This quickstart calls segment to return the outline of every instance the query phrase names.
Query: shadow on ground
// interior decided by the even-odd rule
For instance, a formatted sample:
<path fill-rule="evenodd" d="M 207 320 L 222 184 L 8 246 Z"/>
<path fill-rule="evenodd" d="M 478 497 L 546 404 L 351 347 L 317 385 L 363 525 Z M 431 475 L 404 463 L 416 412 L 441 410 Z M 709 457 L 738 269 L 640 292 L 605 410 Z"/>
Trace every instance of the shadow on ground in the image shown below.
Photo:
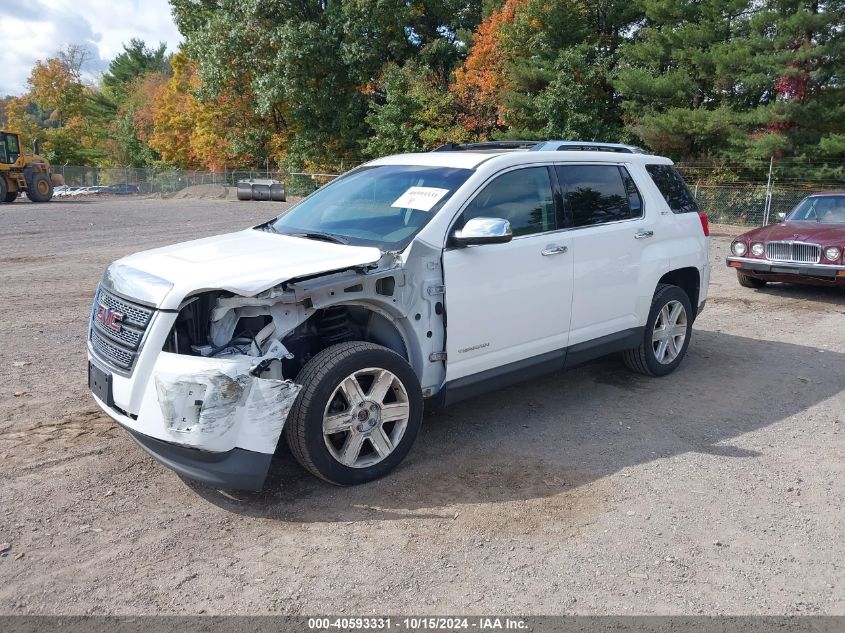
<path fill-rule="evenodd" d="M 297 522 L 324 522 L 446 516 L 455 505 L 504 502 L 554 496 L 639 464 L 692 452 L 705 453 L 717 460 L 738 459 L 755 460 L 761 453 L 732 445 L 739 436 L 780 422 L 842 392 L 845 373 L 845 354 L 834 352 L 819 353 L 816 348 L 696 330 L 688 357 L 680 369 L 668 377 L 653 379 L 630 373 L 616 356 L 487 395 L 426 415 L 420 436 L 406 461 L 394 473 L 377 482 L 344 489 L 322 482 L 300 469 L 286 449 L 281 449 L 262 493 L 223 493 L 194 483 L 187 484 L 208 501 L 236 514 Z M 783 366 L 791 367 L 796 375 L 781 372 Z"/>
<path fill-rule="evenodd" d="M 816 286 L 780 283 L 771 283 L 760 289 L 749 291 L 778 298 L 786 298 L 805 301 L 815 304 L 837 305 L 845 308 L 845 286 L 836 287 L 828 286 Z"/>

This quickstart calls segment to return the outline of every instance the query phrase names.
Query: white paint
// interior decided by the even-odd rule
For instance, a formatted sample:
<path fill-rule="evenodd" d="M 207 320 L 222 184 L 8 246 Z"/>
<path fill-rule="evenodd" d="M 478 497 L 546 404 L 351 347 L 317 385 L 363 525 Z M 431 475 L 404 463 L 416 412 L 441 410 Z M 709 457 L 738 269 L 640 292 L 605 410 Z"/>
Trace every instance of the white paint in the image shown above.
<path fill-rule="evenodd" d="M 507 243 L 446 250 L 443 256 L 448 320 L 447 347 L 448 362 L 446 380 L 452 380 L 550 351 L 567 346 L 572 288 L 573 265 L 568 253 L 545 257 L 540 252 L 551 245 L 568 246 L 572 243 L 566 232 L 519 237 Z"/>
<path fill-rule="evenodd" d="M 147 382 L 137 419 L 121 416 L 116 411 L 105 408 L 107 413 L 122 424 L 144 435 L 169 442 L 209 451 L 222 452 L 237 448 L 263 453 L 274 453 L 288 413 L 301 387 L 289 381 L 253 377 L 248 373 L 256 358 L 248 356 L 233 356 L 222 359 L 182 355 L 160 352 L 151 376 Z"/>
<path fill-rule="evenodd" d="M 216 236 L 136 253 L 115 262 L 116 266 L 137 270 L 170 282 L 174 287 L 161 300 L 159 308 L 175 310 L 186 296 L 202 290 L 220 289 L 244 296 L 251 296 L 290 279 L 375 263 L 382 256 L 378 248 L 350 246 L 250 229 L 244 231 Z M 131 289 L 123 294 L 132 296 Z"/>
<path fill-rule="evenodd" d="M 391 206 L 392 207 L 403 209 L 412 209 L 429 212 L 450 190 L 440 188 L 419 186 L 413 186 L 406 190 Z"/>
<path fill-rule="evenodd" d="M 411 338 L 412 364 L 419 375 L 443 365 L 427 362 L 429 352 L 447 350 L 446 381 L 467 376 L 644 323 L 658 278 L 666 272 L 691 265 L 701 272 L 703 301 L 709 276 L 708 247 L 696 214 L 672 214 L 646 173 L 644 164 L 672 164 L 668 159 L 646 155 L 579 152 L 512 152 L 508 153 L 440 152 L 389 157 L 370 163 L 472 168 L 474 172 L 448 200 L 396 261 L 397 293 L 384 317 L 395 320 L 418 314 L 407 333 Z M 138 414 L 137 420 L 114 410 L 106 411 L 122 424 L 151 437 L 214 451 L 226 451 L 236 447 L 269 454 L 275 450 L 286 416 L 299 387 L 286 381 L 254 378 L 248 372 L 260 360 L 257 356 L 197 357 L 160 352 L 182 299 L 197 292 L 220 289 L 234 293 L 240 310 L 267 309 L 273 317 L 273 337 L 282 335 L 305 317 L 305 304 L 310 308 L 355 302 L 355 295 L 341 297 L 323 278 L 299 282 L 291 292 L 297 303 L 275 303 L 277 295 L 256 295 L 285 281 L 378 264 L 382 255 L 377 248 L 348 246 L 250 230 L 138 253 L 118 261 L 112 277 L 117 284 L 134 285 L 161 297 L 142 352 L 131 376 L 113 375 L 114 398 L 119 409 Z M 646 210 L 645 219 L 576 230 L 561 230 L 516 238 L 508 243 L 443 250 L 455 217 L 484 184 L 512 166 L 552 165 L 559 162 L 624 164 L 640 187 Z M 445 282 L 448 336 L 433 305 L 442 298 L 426 291 Z M 654 238 L 639 242 L 632 236 L 640 229 L 654 230 Z M 436 381 L 422 382 L 435 394 L 442 386 L 443 374 L 438 372 Z M 552 245 L 569 250 L 549 257 L 540 254 Z M 395 205 L 418 204 L 413 200 L 400 198 Z M 273 358 L 288 350 L 273 349 Z M 360 277 L 371 293 L 367 276 Z M 138 297 L 127 289 L 126 297 Z"/>

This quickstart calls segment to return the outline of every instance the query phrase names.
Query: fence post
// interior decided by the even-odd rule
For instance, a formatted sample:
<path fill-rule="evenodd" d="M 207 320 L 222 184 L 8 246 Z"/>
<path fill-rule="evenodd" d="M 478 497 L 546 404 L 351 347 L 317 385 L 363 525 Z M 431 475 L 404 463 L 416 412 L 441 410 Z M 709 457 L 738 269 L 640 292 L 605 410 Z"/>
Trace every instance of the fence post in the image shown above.
<path fill-rule="evenodd" d="M 768 225 L 770 212 L 771 208 L 772 190 L 773 159 L 773 154 L 770 158 L 770 164 L 767 183 L 765 200 L 764 204 L 763 225 L 764 226 Z"/>

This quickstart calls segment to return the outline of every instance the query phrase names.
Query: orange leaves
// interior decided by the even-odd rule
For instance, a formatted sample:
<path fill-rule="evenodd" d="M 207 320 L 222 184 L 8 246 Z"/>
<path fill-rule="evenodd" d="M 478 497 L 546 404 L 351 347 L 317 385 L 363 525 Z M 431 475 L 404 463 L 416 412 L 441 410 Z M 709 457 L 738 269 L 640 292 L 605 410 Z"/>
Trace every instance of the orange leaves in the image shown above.
<path fill-rule="evenodd" d="M 502 97 L 508 87 L 506 66 L 512 55 L 503 45 L 504 30 L 514 23 L 517 11 L 526 4 L 528 0 L 506 0 L 502 7 L 494 12 L 480 24 L 476 31 L 471 52 L 462 66 L 456 70 L 453 89 L 464 111 L 463 118 L 464 127 L 475 136 L 486 136 L 503 125 L 502 116 Z"/>
<path fill-rule="evenodd" d="M 62 125 L 62 122 L 80 113 L 84 97 L 84 89 L 78 78 L 68 66 L 55 57 L 43 62 L 39 60 L 33 69 L 28 82 L 30 86 L 30 95 L 33 100 L 47 110 L 51 111 L 50 118 Z"/>
<path fill-rule="evenodd" d="M 251 108 L 251 92 L 242 85 L 223 93 L 214 99 L 204 100 L 197 97 L 196 93 L 200 87 L 200 81 L 195 64 L 184 52 L 178 52 L 172 59 L 173 76 L 155 92 L 152 113 L 152 134 L 148 144 L 167 162 L 184 168 L 218 170 L 254 161 L 254 157 L 237 154 L 227 139 L 233 131 L 247 126 L 252 123 L 255 116 Z"/>

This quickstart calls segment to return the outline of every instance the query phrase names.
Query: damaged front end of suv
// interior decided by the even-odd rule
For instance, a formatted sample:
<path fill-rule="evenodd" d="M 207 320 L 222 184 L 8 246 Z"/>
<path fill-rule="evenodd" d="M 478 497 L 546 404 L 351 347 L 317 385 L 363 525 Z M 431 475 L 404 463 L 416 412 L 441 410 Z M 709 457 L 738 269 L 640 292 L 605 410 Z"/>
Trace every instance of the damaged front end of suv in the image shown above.
<path fill-rule="evenodd" d="M 310 423 L 308 404 L 322 398 L 318 413 L 321 423 L 333 416 L 344 418 L 337 428 L 313 433 L 321 445 L 301 448 L 305 452 L 324 451 L 338 461 L 314 473 L 335 483 L 352 483 L 381 476 L 377 465 L 387 468 L 398 444 L 413 437 L 422 397 L 434 394 L 444 382 L 445 366 L 435 352 L 443 351 L 445 337 L 440 249 L 407 239 L 402 248 L 352 243 L 318 234 L 291 233 L 270 223 L 253 229 L 135 254 L 111 264 L 97 290 L 89 327 L 89 385 L 98 404 L 148 452 L 181 475 L 219 487 L 256 490 L 261 487 L 285 425 L 304 385 L 298 379 L 310 365 L 343 368 L 350 353 L 368 368 L 349 364 L 348 377 L 333 379 L 339 386 L 330 394 L 319 380 L 297 410 L 299 428 Z M 329 349 L 340 356 L 322 361 L 314 358 Z M 409 370 L 384 368 L 394 362 L 394 355 Z M 349 348 L 352 343 L 370 345 L 372 349 Z M 354 385 L 352 395 L 343 385 Z"/>
<path fill-rule="evenodd" d="M 415 258 L 410 280 L 401 257 L 388 252 L 372 263 L 304 278 L 287 280 L 251 296 L 220 290 L 207 290 L 185 297 L 175 309 L 153 307 L 150 302 L 140 303 L 133 273 L 147 281 L 149 277 L 119 265 L 111 266 L 97 292 L 89 330 L 90 384 L 99 405 L 127 429 L 141 445 L 162 462 L 186 476 L 222 487 L 260 489 L 290 410 L 302 386 L 295 381 L 305 365 L 321 351 L 344 342 L 368 341 L 393 351 L 418 370 L 432 386 L 442 382 L 443 362 L 429 362 L 429 349 L 442 348 L 442 305 L 437 294 L 430 291 L 440 285 L 438 258 Z M 425 351 L 414 343 L 421 340 L 429 343 Z"/>

